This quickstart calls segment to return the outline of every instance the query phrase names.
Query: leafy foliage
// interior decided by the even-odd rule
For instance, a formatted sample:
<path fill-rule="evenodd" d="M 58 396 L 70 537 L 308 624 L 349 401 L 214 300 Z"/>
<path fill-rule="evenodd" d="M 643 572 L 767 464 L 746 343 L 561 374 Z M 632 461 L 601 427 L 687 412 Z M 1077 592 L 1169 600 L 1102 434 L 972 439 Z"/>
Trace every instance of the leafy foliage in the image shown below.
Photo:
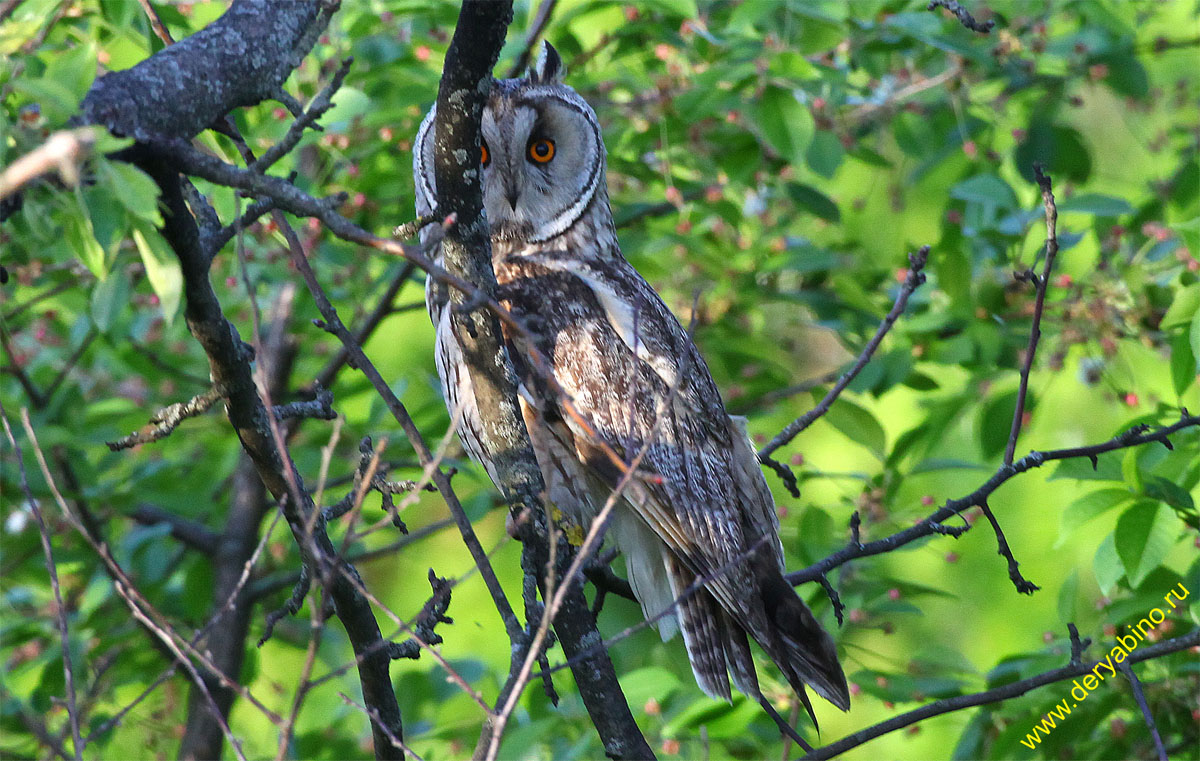
<path fill-rule="evenodd" d="M 860 511 L 864 539 L 889 535 L 975 487 L 1001 462 L 1035 293 L 1012 276 L 1039 264 L 1046 231 L 1032 165 L 1041 161 L 1057 183 L 1060 245 L 1019 451 L 1101 442 L 1138 423 L 1166 423 L 1200 404 L 1200 181 L 1196 142 L 1196 3 L 1082 2 L 999 4 L 994 32 L 982 37 L 917 0 L 558 3 L 546 32 L 604 125 L 612 200 L 624 252 L 686 322 L 699 288 L 696 338 L 727 401 L 762 443 L 823 395 L 780 391 L 840 367 L 863 346 L 892 302 L 909 251 L 930 243 L 929 280 L 845 397 L 786 449 L 804 488 L 798 501 L 773 482 L 792 570 L 843 546 L 851 513 Z M 116 454 L 103 445 L 143 426 L 152 411 L 206 389 L 206 361 L 181 318 L 181 269 L 160 235 L 155 184 L 131 165 L 104 157 L 129 142 L 102 138 L 79 188 L 48 181 L 30 188 L 0 231 L 6 361 L 0 392 L 9 415 L 24 405 L 70 499 L 91 510 L 117 560 L 167 618 L 189 631 L 210 616 L 214 558 L 183 547 L 164 524 L 142 525 L 130 517 L 147 504 L 221 531 L 241 448 L 220 414 L 188 420 L 171 439 Z M 1027 474 L 1007 485 L 990 502 L 1026 575 L 1044 588 L 1030 599 L 1012 589 L 985 524 L 956 540 L 940 536 L 846 566 L 833 576 L 849 615 L 836 636 L 856 695 L 848 716 L 818 707 L 826 742 L 929 700 L 984 689 L 1063 665 L 1070 653 L 1065 624 L 1075 621 L 1100 655 L 1180 583 L 1199 593 L 1200 434 L 1193 428 L 1164 446 L 1124 450 Z M 411 140 L 435 93 L 456 4 L 382 0 L 346 4 L 289 84 L 301 101 L 313 96 L 347 53 L 356 61 L 329 114 L 278 167 L 316 195 L 348 192 L 342 212 L 379 234 L 412 217 Z M 89 548 L 55 515 L 48 489 L 26 451 L 30 482 L 52 521 L 55 554 L 67 601 L 71 651 L 98 754 L 172 755 L 187 709 L 184 679 L 169 680 L 115 726 L 104 726 L 169 664 L 145 639 Z M 137 3 L 22 1 L 0 28 L 0 166 L 6 166 L 68 123 L 98 72 L 128 68 L 162 48 Z M 1153 751 L 1127 682 L 1113 679 L 1032 750 L 1020 744 L 1035 722 L 1068 694 L 1066 682 L 879 739 L 846 758 L 1143 757 Z M 63 725 L 61 652 L 37 532 L 21 495 L 15 457 L 4 457 L 1 754 L 38 754 L 29 719 Z M 778 754 L 779 732 L 753 703 L 716 704 L 696 690 L 680 645 L 643 630 L 610 648 L 632 709 L 660 757 L 761 758 Z M 476 740 L 482 711 L 431 657 L 392 666 L 410 745 L 426 759 L 462 757 Z M 366 346 L 430 439 L 449 425 L 432 372 L 431 335 L 415 280 Z M 508 645 L 477 576 L 456 587 L 441 650 L 453 670 L 490 701 L 508 669 Z M 591 758 L 602 752 L 564 670 L 556 709 L 538 688 L 529 689 L 505 739 L 504 757 Z M 362 565 L 367 587 L 393 610 L 415 614 L 426 598 L 425 569 L 461 578 L 473 565 L 451 528 Z M 343 244 L 317 225 L 301 225 L 305 248 L 348 325 L 358 322 L 404 265 Z M 337 693 L 357 694 L 352 669 L 309 693 L 292 753 L 300 758 L 361 756 L 368 720 Z M 360 435 L 392 436 L 386 459 L 419 473 L 380 401 L 358 373 L 343 371 L 332 387 L 345 432 L 332 448 L 332 477 L 353 473 Z M 1136 667 L 1167 746 L 1195 747 L 1196 658 L 1183 653 Z M 249 649 L 240 680 L 277 711 L 286 711 L 308 640 L 302 613 L 260 650 Z M 520 588 L 520 565 L 485 477 L 464 461 L 455 482 L 511 594 Z M 273 222 L 258 222 L 238 238 L 259 303 L 270 304 L 295 281 Z M 296 295 L 291 391 L 308 384 L 337 350 L 336 341 L 310 325 L 316 305 Z M 223 309 L 244 335 L 251 333 L 252 307 L 232 243 L 213 264 Z M 284 136 L 291 117 L 270 102 L 233 114 L 258 152 Z M 251 758 L 275 753 L 275 728 L 242 700 L 230 720 Z M 331 429 L 309 421 L 291 445 L 301 471 L 315 484 Z M 222 13 L 224 3 L 201 2 L 157 9 L 178 40 Z M 272 535 L 255 574 L 266 581 L 297 568 L 296 550 L 282 531 Z M 641 620 L 635 604 L 609 599 L 599 622 L 609 636 Z M 353 660 L 345 640 L 331 634 L 319 644 L 317 676 Z M 439 498 L 423 494 L 402 515 L 412 529 L 445 517 Z M 518 55 L 537 5 L 519 4 L 502 69 Z M 1198 621 L 1193 597 L 1154 630 L 1158 637 L 1189 631 Z M 224 221 L 247 202 L 201 184 Z M 784 714 L 794 709 L 784 683 L 768 672 L 763 686 Z M 350 554 L 383 547 L 396 538 L 381 531 L 348 543 Z M 833 619 L 826 596 L 814 584 L 800 589 L 828 625 Z M 234 144 L 208 131 L 203 148 L 233 161 Z M 251 636 L 283 593 L 262 597 Z"/>

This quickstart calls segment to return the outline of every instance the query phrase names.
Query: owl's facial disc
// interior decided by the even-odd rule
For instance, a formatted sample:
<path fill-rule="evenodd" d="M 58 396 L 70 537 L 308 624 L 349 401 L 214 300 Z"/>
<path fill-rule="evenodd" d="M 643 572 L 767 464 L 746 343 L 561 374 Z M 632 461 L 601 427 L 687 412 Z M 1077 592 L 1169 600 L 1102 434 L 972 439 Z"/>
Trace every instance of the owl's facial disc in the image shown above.
<path fill-rule="evenodd" d="M 564 85 L 521 87 L 514 92 L 494 91 L 481 122 L 485 160 L 482 177 L 484 206 L 494 235 L 504 239 L 537 242 L 552 238 L 567 229 L 586 209 L 603 177 L 604 150 L 594 115 L 580 97 Z"/>

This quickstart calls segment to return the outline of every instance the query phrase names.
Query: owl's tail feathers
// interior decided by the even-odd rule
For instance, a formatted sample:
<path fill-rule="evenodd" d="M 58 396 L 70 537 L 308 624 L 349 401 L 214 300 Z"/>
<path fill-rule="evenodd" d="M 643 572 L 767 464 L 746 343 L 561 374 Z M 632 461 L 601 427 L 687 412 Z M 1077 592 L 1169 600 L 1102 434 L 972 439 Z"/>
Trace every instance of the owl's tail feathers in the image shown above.
<path fill-rule="evenodd" d="M 816 719 L 804 689 L 805 683 L 818 694 L 843 711 L 849 710 L 850 700 L 846 678 L 837 657 L 836 647 L 831 637 L 820 625 L 805 604 L 777 570 L 764 573 L 760 588 L 761 599 L 769 628 L 764 636 L 756 638 L 779 668 L 803 703 L 816 726 Z"/>

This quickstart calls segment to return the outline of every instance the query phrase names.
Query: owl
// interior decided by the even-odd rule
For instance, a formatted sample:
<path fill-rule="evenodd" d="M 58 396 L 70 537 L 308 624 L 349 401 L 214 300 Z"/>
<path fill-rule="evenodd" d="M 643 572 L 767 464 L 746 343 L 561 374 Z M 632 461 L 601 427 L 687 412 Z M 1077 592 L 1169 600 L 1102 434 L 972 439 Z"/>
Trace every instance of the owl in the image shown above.
<path fill-rule="evenodd" d="M 742 422 L 728 415 L 708 367 L 690 337 L 657 294 L 620 253 L 606 186 L 606 155 L 600 126 L 591 106 L 563 81 L 564 68 L 558 53 L 547 43 L 526 78 L 494 81 L 482 118 L 481 181 L 501 302 L 526 326 L 528 335 L 506 332 L 505 340 L 519 377 L 519 402 L 546 486 L 546 500 L 571 522 L 586 529 L 626 474 L 612 452 L 628 463 L 642 457 L 613 510 L 606 536 L 625 557 L 629 583 L 648 620 L 654 620 L 664 641 L 680 631 L 698 686 L 710 696 L 730 700 L 730 685 L 762 703 L 749 640 L 757 641 L 813 715 L 804 684 L 844 711 L 850 698 L 834 643 L 784 577 L 783 554 L 773 500 Z M 497 481 L 497 474 L 480 440 L 480 420 L 469 376 L 452 328 L 447 287 L 429 278 L 425 298 L 436 333 L 436 363 L 448 409 L 459 416 L 457 429 L 467 452 Z M 413 150 L 417 213 L 424 216 L 435 209 L 433 109 L 420 126 Z M 547 360 L 559 388 L 554 390 L 529 359 L 534 348 Z"/>

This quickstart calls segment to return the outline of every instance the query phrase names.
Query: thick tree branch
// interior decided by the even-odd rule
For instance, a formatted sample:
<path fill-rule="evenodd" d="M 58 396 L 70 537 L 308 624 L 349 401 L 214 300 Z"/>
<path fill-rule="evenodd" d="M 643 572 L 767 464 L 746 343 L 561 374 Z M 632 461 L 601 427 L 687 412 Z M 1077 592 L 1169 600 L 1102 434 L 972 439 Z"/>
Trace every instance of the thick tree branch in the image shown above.
<path fill-rule="evenodd" d="M 281 85 L 319 36 L 336 5 L 316 0 L 237 0 L 227 13 L 200 32 L 165 49 L 130 70 L 107 75 L 96 82 L 83 101 L 77 122 L 101 123 L 115 133 L 146 140 L 185 140 L 220 119 L 232 109 L 271 98 L 286 100 Z M 401 737 L 400 715 L 388 674 L 387 658 L 370 605 L 350 580 L 356 572 L 339 559 L 322 525 L 309 525 L 316 508 L 302 490 L 299 474 L 268 428 L 270 415 L 258 393 L 251 372 L 249 352 L 223 314 L 208 279 L 208 261 L 195 220 L 185 203 L 177 169 L 140 146 L 122 156 L 139 164 L 158 183 L 166 209 L 162 233 L 179 258 L 184 277 L 187 326 L 208 354 L 213 381 L 225 400 L 228 417 L 261 479 L 277 500 L 283 500 L 284 511 L 306 564 L 324 574 L 329 570 L 330 594 L 356 653 L 367 653 L 358 665 L 366 703 L 375 709 L 383 728 L 372 726 L 378 757 L 401 757 L 388 736 Z"/>
<path fill-rule="evenodd" d="M 279 97 L 285 80 L 311 48 L 326 25 L 335 5 L 321 0 L 236 0 L 225 14 L 195 34 L 164 49 L 130 69 L 107 74 L 96 81 L 82 102 L 77 122 L 103 125 L 115 134 L 143 140 L 168 137 L 191 138 L 234 109 Z"/>
<path fill-rule="evenodd" d="M 475 285 L 489 301 L 497 289 L 490 248 L 490 231 L 484 211 L 480 179 L 480 118 L 492 85 L 492 75 L 512 14 L 511 2 L 464 0 L 445 63 L 437 101 L 434 166 L 438 213 L 457 217 L 441 245 L 447 272 Z M 470 303 L 463 292 L 451 290 L 451 321 L 471 379 L 474 397 L 481 414 L 481 446 L 513 515 L 529 517 L 522 540 L 532 544 L 536 567 L 545 569 L 551 541 L 540 496 L 545 487 L 517 401 L 516 376 L 495 314 Z M 606 653 L 599 653 L 574 670 L 581 693 L 609 755 L 614 758 L 653 756 L 630 713 Z M 559 611 L 554 623 L 564 647 L 586 646 L 588 637 L 598 637 L 580 586 L 576 586 Z M 486 726 L 475 753 L 496 747 L 503 722 Z M 513 647 L 510 676 L 523 667 L 526 655 L 521 647 Z"/>

